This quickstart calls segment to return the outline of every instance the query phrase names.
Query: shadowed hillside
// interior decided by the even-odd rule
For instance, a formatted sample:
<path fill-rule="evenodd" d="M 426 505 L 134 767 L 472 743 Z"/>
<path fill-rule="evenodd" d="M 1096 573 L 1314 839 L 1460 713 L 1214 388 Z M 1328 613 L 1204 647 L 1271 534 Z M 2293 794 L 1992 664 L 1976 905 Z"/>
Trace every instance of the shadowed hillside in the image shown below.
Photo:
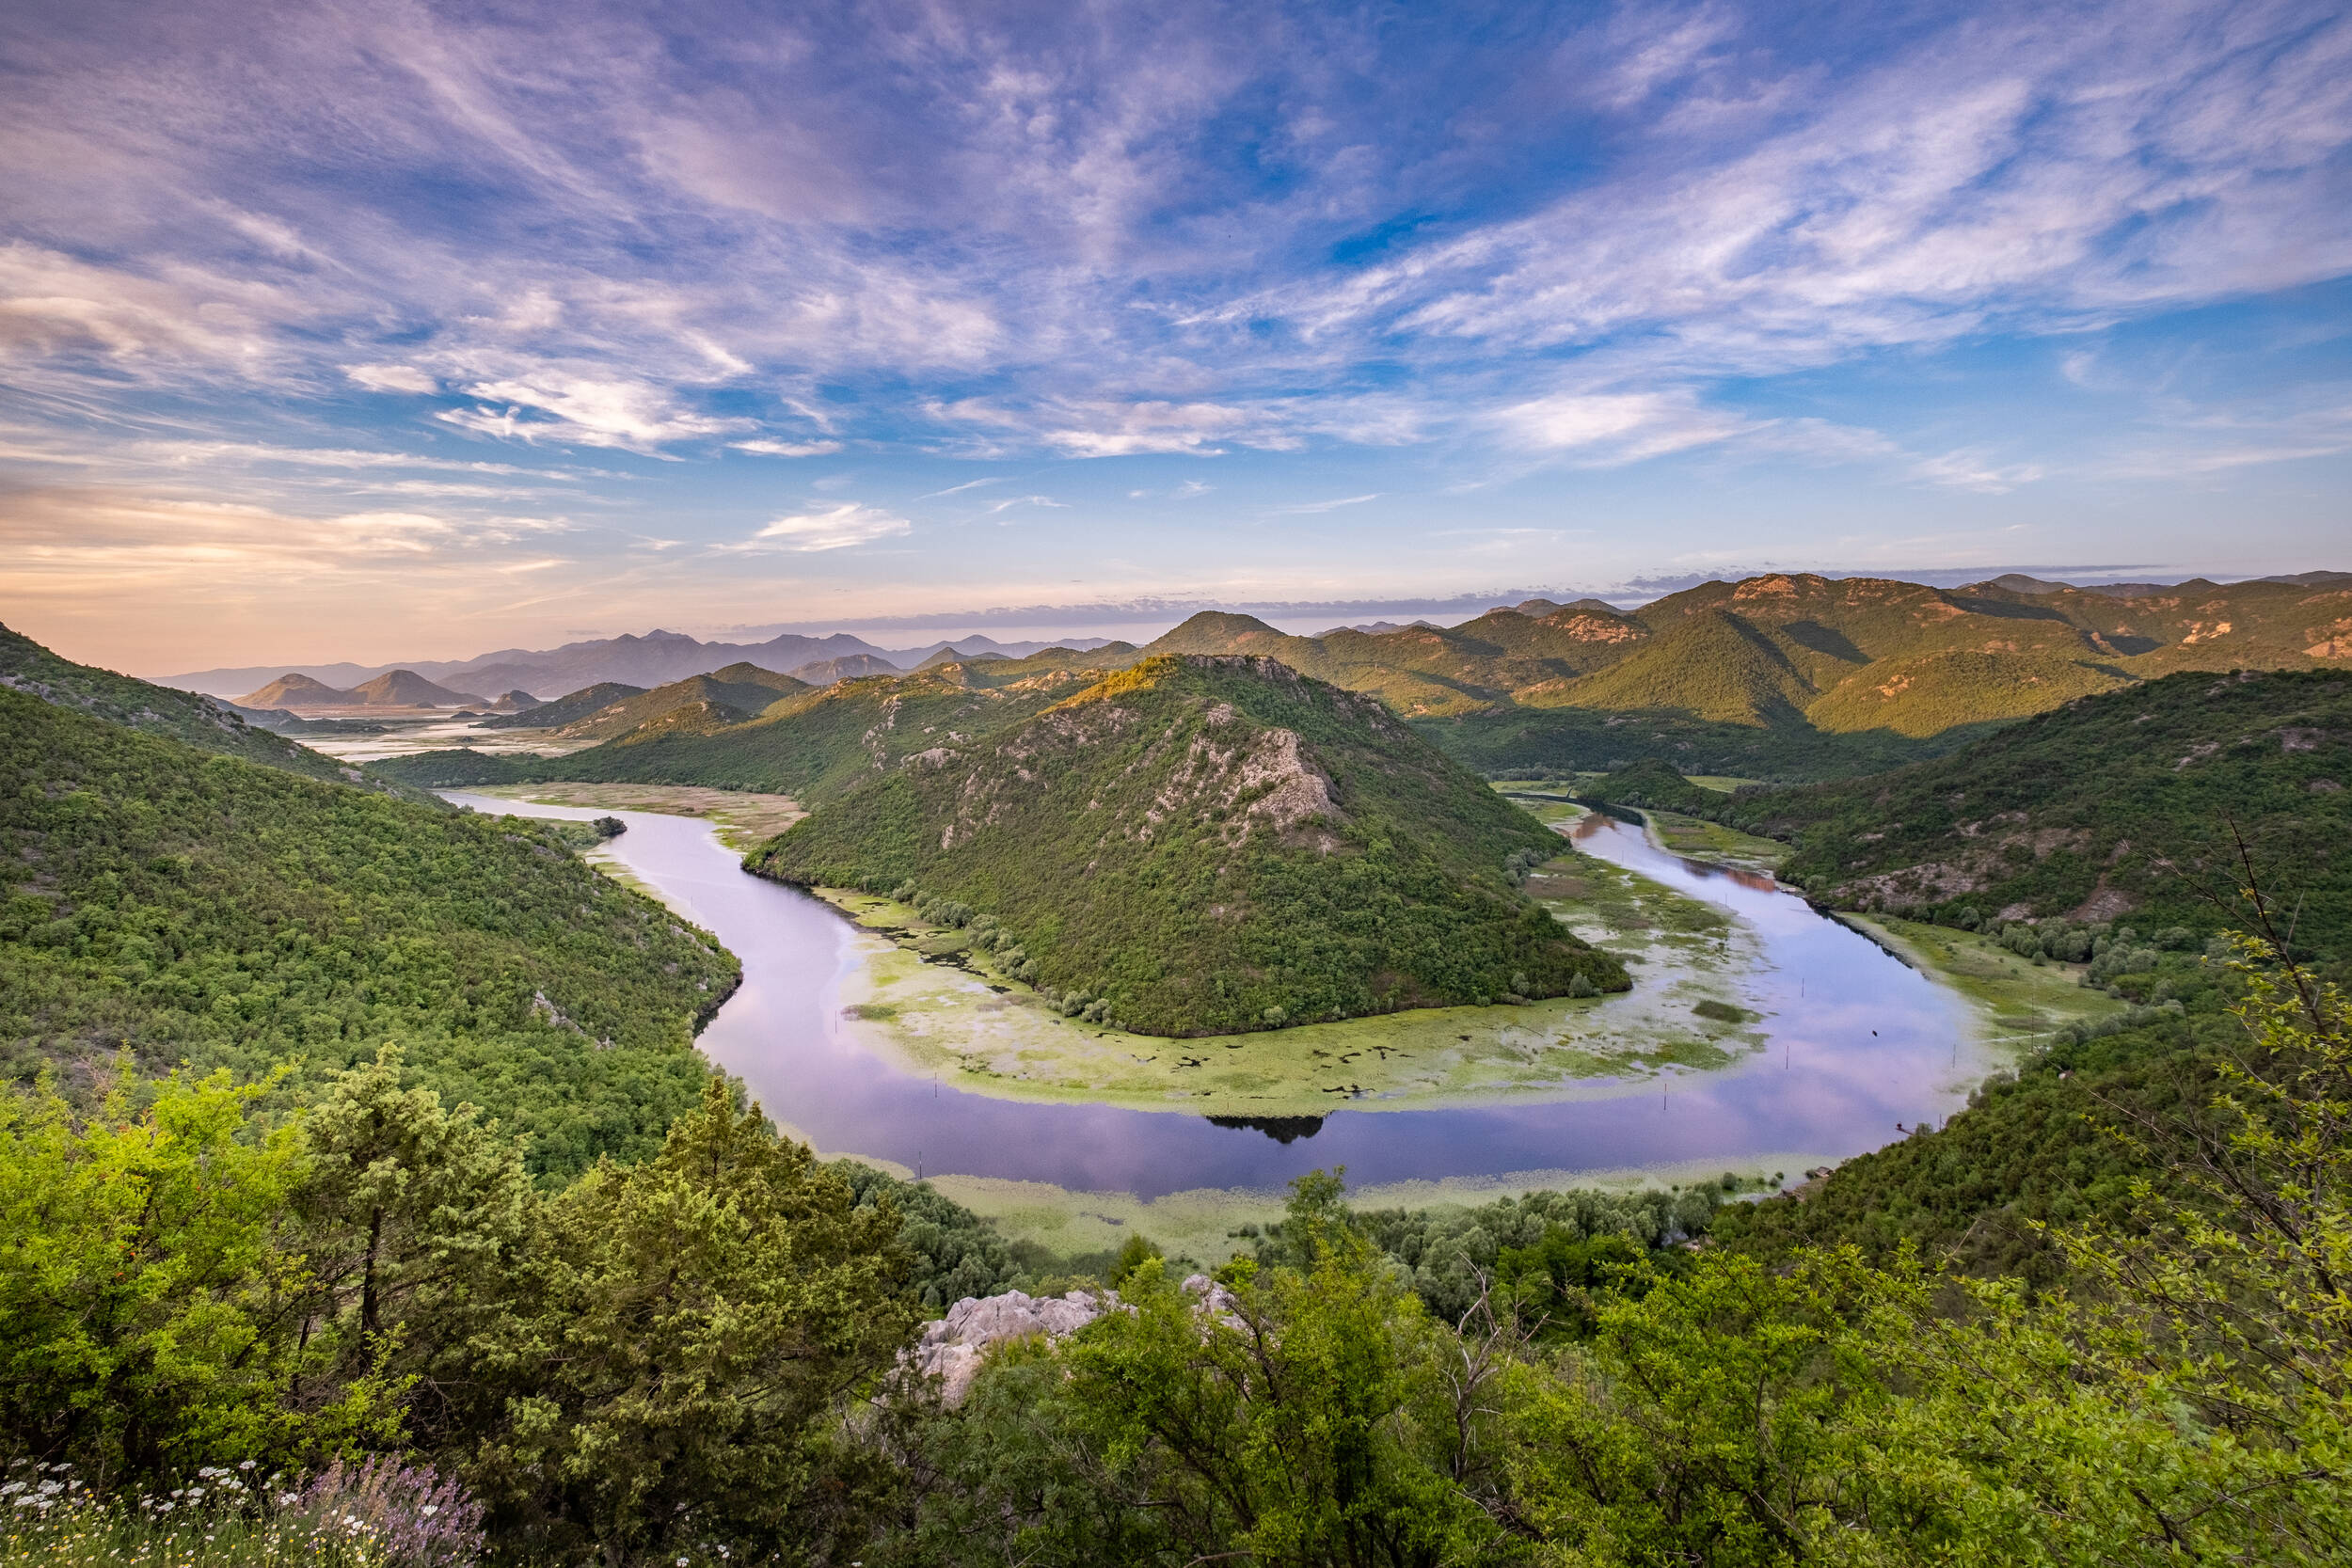
<path fill-rule="evenodd" d="M 1714 815 L 1798 845 L 1780 875 L 1837 904 L 1979 920 L 2050 918 L 2216 931 L 2230 918 L 2204 896 L 2214 891 L 2230 906 L 2238 876 L 2233 829 L 2253 845 L 2262 883 L 2283 909 L 2300 909 L 2297 942 L 2337 956 L 2352 934 L 2352 677 L 2330 672 L 2246 672 L 2227 677 L 2191 672 L 2083 701 L 2001 730 L 1948 756 L 1883 775 L 1793 789 L 1744 793 Z"/>
<path fill-rule="evenodd" d="M 605 1152 L 632 1157 L 655 1148 L 668 1121 L 693 1103 L 706 1070 L 691 1039 L 737 981 L 734 958 L 653 902 L 597 874 L 543 828 L 421 805 L 221 757 L 0 691 L 0 1054 L 9 1078 L 27 1082 L 46 1064 L 84 1093 L 108 1075 L 120 1050 L 151 1072 L 185 1061 L 253 1077 L 293 1060 L 300 1085 L 400 1041 L 418 1078 L 451 1102 L 468 1099 L 532 1140 L 532 1163 L 542 1173 L 575 1173 Z"/>
<path fill-rule="evenodd" d="M 1516 875 L 1557 851 L 1557 840 L 1422 741 L 1380 704 L 1301 675 L 1271 657 L 1159 656 L 986 737 L 947 737 L 806 819 L 750 858 L 754 869 L 787 881 L 944 897 L 989 918 L 1030 964 L 1040 985 L 1099 1003 L 1092 1014 L 1143 1033 L 1221 1033 L 1421 1006 L 1582 993 L 1627 984 L 1617 961 L 1587 947 L 1518 893 Z"/>
<path fill-rule="evenodd" d="M 67 660 L 27 638 L 0 626 L 0 686 L 144 734 L 169 737 L 196 748 L 315 779 L 332 780 L 377 790 L 408 793 L 403 786 L 389 784 L 372 770 L 345 764 L 254 725 L 213 699 Z"/>

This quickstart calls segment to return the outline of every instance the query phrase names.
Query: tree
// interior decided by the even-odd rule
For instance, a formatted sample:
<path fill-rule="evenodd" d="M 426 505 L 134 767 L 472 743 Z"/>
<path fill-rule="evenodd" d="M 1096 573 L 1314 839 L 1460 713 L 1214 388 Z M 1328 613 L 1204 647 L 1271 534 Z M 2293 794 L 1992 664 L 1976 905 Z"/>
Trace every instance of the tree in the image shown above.
<path fill-rule="evenodd" d="M 857 1208 L 849 1186 L 801 1145 L 778 1139 L 755 1107 L 738 1112 L 723 1078 L 710 1079 L 700 1109 L 675 1123 L 660 1156 L 633 1169 L 604 1163 L 543 1204 L 508 1316 L 489 1336 L 482 1372 L 507 1392 L 504 1420 L 484 1439 L 475 1468 L 508 1527 L 557 1548 L 593 1542 L 611 1550 L 666 1549 L 673 1542 L 720 1540 L 773 1547 L 791 1537 L 805 1545 L 841 1525 L 870 1483 L 856 1472 L 865 1459 L 837 1439 L 851 1398 L 877 1384 L 907 1339 L 917 1314 L 907 1297 L 897 1212 L 887 1203 Z"/>
<path fill-rule="evenodd" d="M 403 1088 L 402 1053 L 388 1045 L 374 1061 L 338 1075 L 299 1123 L 304 1169 L 292 1199 L 295 1223 L 284 1243 L 306 1265 L 288 1309 L 295 1323 L 297 1364 L 288 1401 L 298 1409 L 377 1370 L 400 1378 L 409 1438 L 429 1445 L 482 1416 L 469 1408 L 480 1396 L 469 1364 L 471 1340 L 505 1311 L 512 1264 L 533 1211 L 521 1148 L 484 1124 L 470 1104 L 450 1112 L 428 1087 Z"/>
<path fill-rule="evenodd" d="M 0 1433 L 16 1455 L 73 1464 L 86 1474 L 127 1481 L 157 1478 L 181 1465 L 294 1453 L 384 1429 L 383 1388 L 366 1370 L 301 1414 L 280 1408 L 288 1346 L 273 1330 L 271 1303 L 301 1289 L 300 1264 L 273 1247 L 273 1229 L 303 1176 L 302 1153 L 292 1128 L 248 1127 L 247 1110 L 269 1085 L 231 1086 L 227 1072 L 142 1085 L 127 1072 L 95 1114 L 80 1117 L 55 1093 L 0 1097 Z"/>

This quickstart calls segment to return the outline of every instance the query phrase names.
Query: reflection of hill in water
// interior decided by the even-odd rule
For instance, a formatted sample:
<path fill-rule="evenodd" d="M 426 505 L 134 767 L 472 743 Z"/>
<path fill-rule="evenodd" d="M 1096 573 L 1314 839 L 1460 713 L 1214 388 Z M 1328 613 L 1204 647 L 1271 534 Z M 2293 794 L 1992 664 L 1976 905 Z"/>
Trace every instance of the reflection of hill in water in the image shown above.
<path fill-rule="evenodd" d="M 1323 1127 L 1325 1118 L 1320 1117 L 1253 1117 L 1213 1116 L 1205 1118 L 1214 1125 L 1228 1129 L 1258 1131 L 1280 1144 L 1287 1145 L 1295 1141 L 1314 1136 Z"/>

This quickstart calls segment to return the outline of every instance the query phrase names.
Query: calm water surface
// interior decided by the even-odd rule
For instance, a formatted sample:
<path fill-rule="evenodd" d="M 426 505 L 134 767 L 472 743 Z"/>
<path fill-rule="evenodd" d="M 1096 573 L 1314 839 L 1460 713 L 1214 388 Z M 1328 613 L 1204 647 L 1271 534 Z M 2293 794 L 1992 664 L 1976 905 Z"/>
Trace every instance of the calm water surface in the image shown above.
<path fill-rule="evenodd" d="M 820 900 L 740 871 L 739 859 L 700 818 L 535 804 L 450 791 L 447 799 L 486 812 L 571 818 L 619 816 L 630 830 L 612 845 L 617 859 L 721 939 L 742 961 L 745 981 L 699 1038 L 712 1061 L 743 1079 L 767 1110 L 828 1153 L 882 1157 L 925 1171 L 1016 1179 L 1149 1196 L 1200 1187 L 1275 1187 L 1310 1169 L 1345 1164 L 1352 1185 L 1538 1171 L 1598 1171 L 1703 1161 L 1732 1166 L 1785 1155 L 1838 1159 L 1895 1141 L 1899 1125 L 1944 1118 L 1991 1067 L 1967 1042 L 1963 1008 L 1954 996 L 1762 878 L 1689 863 L 1654 847 L 1641 830 L 1594 816 L 1578 826 L 1578 847 L 1734 912 L 1761 937 L 1762 963 L 1749 993 L 1771 1010 L 1768 1047 L 1736 1068 L 1626 1083 L 1623 1095 L 1502 1108 L 1334 1112 L 1314 1133 L 1284 1143 L 1252 1128 L 1219 1127 L 1195 1115 L 1101 1106 L 1025 1103 L 962 1092 L 901 1070 L 860 1043 L 839 1021 L 839 984 L 859 960 L 847 922 Z"/>

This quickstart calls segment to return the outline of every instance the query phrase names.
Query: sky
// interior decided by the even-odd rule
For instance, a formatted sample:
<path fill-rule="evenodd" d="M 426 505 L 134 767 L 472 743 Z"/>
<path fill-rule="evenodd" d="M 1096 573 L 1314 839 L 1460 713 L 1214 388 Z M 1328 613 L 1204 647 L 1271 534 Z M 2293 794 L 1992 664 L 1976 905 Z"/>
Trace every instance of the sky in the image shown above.
<path fill-rule="evenodd" d="M 2339 4 L 1279 4 L 599 3 L 80 3 L 0 9 L 0 619 L 73 657 L 150 673 L 215 664 L 443 657 L 644 629 L 1073 630 L 1207 604 L 1363 605 L 1539 590 L 1598 591 L 1760 569 L 2260 574 L 2352 565 L 2352 16 Z"/>

